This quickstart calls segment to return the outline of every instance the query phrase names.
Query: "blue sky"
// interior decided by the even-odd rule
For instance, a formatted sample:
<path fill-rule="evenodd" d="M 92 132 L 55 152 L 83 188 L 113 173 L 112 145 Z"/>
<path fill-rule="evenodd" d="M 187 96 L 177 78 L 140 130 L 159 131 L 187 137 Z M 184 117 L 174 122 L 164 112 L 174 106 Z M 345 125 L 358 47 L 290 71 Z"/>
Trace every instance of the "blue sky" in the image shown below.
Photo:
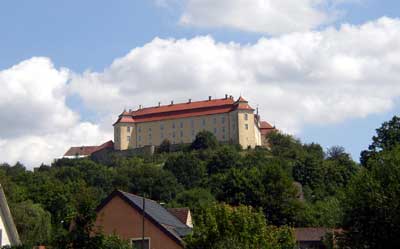
<path fill-rule="evenodd" d="M 5 85 L 5 93 L 9 96 L 15 93 L 12 86 L 17 84 L 35 86 L 29 94 L 40 95 L 42 81 L 60 95 L 50 96 L 47 102 L 42 99 L 10 102 L 0 102 L 0 113 L 9 108 L 18 112 L 25 105 L 24 111 L 35 108 L 36 117 L 47 119 L 50 107 L 69 119 L 61 120 L 57 113 L 47 121 L 64 124 L 54 131 L 42 124 L 37 124 L 37 129 L 29 128 L 29 124 L 21 124 L 15 116 L 5 117 L 16 122 L 15 135 L 0 127 L 0 156 L 12 163 L 18 160 L 31 164 L 38 164 L 40 160 L 48 162 L 49 158 L 40 155 L 53 151 L 50 155 L 54 157 L 70 145 L 96 143 L 111 136 L 111 121 L 123 107 L 144 104 L 150 105 L 160 99 L 168 101 L 171 97 L 161 91 L 150 94 L 148 90 L 139 93 L 128 85 L 142 75 L 156 87 L 164 85 L 148 75 L 166 74 L 169 84 L 185 80 L 182 86 L 197 89 L 200 84 L 215 84 L 199 78 L 193 80 L 179 69 L 183 65 L 177 65 L 173 68 L 161 67 L 149 74 L 138 71 L 159 48 L 164 46 L 178 52 L 176 56 L 171 52 L 159 58 L 168 62 L 177 56 L 181 62 L 193 55 L 193 48 L 211 49 L 219 44 L 230 53 L 238 52 L 241 56 L 261 46 L 279 48 L 270 41 L 288 42 L 290 49 L 294 46 L 287 40 L 294 39 L 305 40 L 309 32 L 328 37 L 340 35 L 330 33 L 326 30 L 333 29 L 347 37 L 351 33 L 340 28 L 344 22 L 355 26 L 353 31 L 361 33 L 346 40 L 362 36 L 365 28 L 382 36 L 389 30 L 400 30 L 397 20 L 400 7 L 399 1 L 379 0 L 323 0 L 323 6 L 312 7 L 309 0 L 302 0 L 312 14 L 326 14 L 328 21 L 311 21 L 300 28 L 291 24 L 279 30 L 280 20 L 272 17 L 259 25 L 257 32 L 251 29 L 254 20 L 247 24 L 248 12 L 237 18 L 228 15 L 224 20 L 212 14 L 225 15 L 218 8 L 227 8 L 229 13 L 231 6 L 214 6 L 210 0 L 157 0 L 117 0 L 113 1 L 95 0 L 64 0 L 60 1 L 46 0 L 1 0 L 0 5 L 0 83 Z M 333 75 L 332 81 L 343 78 L 347 83 L 333 100 L 346 107 L 346 101 L 360 97 L 359 102 L 348 102 L 349 106 L 364 103 L 372 103 L 369 108 L 336 109 L 331 102 L 323 103 L 326 94 L 323 89 L 309 95 L 310 101 L 304 103 L 304 110 L 296 110 L 295 105 L 285 106 L 287 101 L 283 98 L 284 103 L 274 102 L 274 92 L 284 92 L 289 100 L 295 91 L 308 83 L 300 71 L 292 72 L 285 66 L 279 72 L 294 75 L 284 79 L 282 75 L 263 75 L 253 83 L 246 83 L 242 86 L 230 85 L 229 80 L 236 81 L 235 76 L 214 75 L 214 70 L 201 72 L 209 74 L 208 81 L 213 79 L 224 80 L 218 88 L 208 93 L 205 86 L 200 92 L 205 96 L 196 96 L 196 92 L 189 92 L 187 98 L 202 99 L 209 95 L 222 95 L 223 91 L 236 94 L 241 91 L 252 103 L 259 104 L 267 120 L 283 127 L 306 142 L 318 142 L 324 146 L 343 145 L 357 160 L 361 150 L 367 147 L 376 128 L 384 121 L 389 119 L 400 111 L 397 89 L 387 98 L 370 93 L 361 91 L 359 96 L 356 90 L 358 82 L 365 82 L 372 89 L 381 83 L 379 77 L 374 74 L 365 78 L 355 80 L 347 78 L 347 71 L 341 75 Z M 354 54 L 354 59 L 379 57 L 379 67 L 385 69 L 393 67 L 398 62 L 387 62 L 375 54 L 362 55 L 363 50 Z M 78 127 L 89 127 L 82 139 L 67 139 L 55 133 L 69 131 L 68 137 L 78 134 Z M 39 148 L 26 157 L 17 155 L 28 145 Z M 269 91 L 265 98 L 272 99 L 264 103 L 261 96 L 252 100 L 252 92 Z M 174 89 L 167 93 L 174 96 L 179 100 L 186 98 L 185 94 Z M 41 140 L 50 137 L 59 139 L 61 146 Z M 390 89 L 398 83 L 394 75 L 386 89 Z M 215 70 L 230 72 L 229 65 L 219 68 L 220 62 Z M 308 62 L 313 60 L 310 54 L 298 56 Z M 285 63 L 292 55 L 292 49 L 286 58 L 273 63 Z M 254 78 L 238 75 L 240 79 L 251 82 Z M 30 98 L 24 93 L 17 93 L 16 98 Z M 44 73 L 36 80 L 35 73 L 25 73 L 35 71 Z M 288 5 L 276 7 L 284 14 Z M 272 59 L 261 60 L 266 68 Z M 342 41 L 339 37 L 334 46 L 340 47 Z M 16 150 L 4 149 L 16 143 Z M 256 55 L 252 55 L 240 62 L 252 60 Z M 34 56 L 48 59 L 31 61 Z M 378 23 L 373 27 L 366 26 L 369 22 Z M 141 56 L 129 53 L 135 49 Z M 379 23 L 379 19 L 384 16 L 389 18 Z M 130 94 L 117 94 L 126 89 Z M 232 42 L 241 48 L 229 47 Z M 112 63 L 117 59 L 121 61 L 117 66 Z M 106 88 L 106 94 L 96 90 Z M 312 110 L 313 106 L 320 108 L 319 112 Z M 175 73 L 173 77 L 168 74 L 171 69 Z M 308 90 L 295 98 L 307 95 Z M 302 111 L 310 112 L 303 115 L 297 115 Z M 234 23 L 242 17 L 243 23 Z M 344 90 L 354 83 L 350 91 Z M 239 0 L 235 0 L 238 6 L 243 3 Z M 189 21 L 183 21 L 185 16 L 189 16 Z M 266 21 L 272 25 L 264 28 Z M 332 111 L 332 119 L 326 112 Z M 204 51 L 212 56 L 215 52 Z M 112 104 L 102 100 L 111 99 Z M 15 70 L 10 70 L 17 65 L 21 65 Z M 343 50 L 336 53 L 343 56 Z M 132 68 L 133 72 L 123 74 Z M 332 9 L 339 13 L 334 16 Z M 382 54 L 387 53 L 382 46 Z M 302 19 L 300 11 L 296 14 Z M 371 41 L 361 40 L 363 44 Z M 348 93 L 344 99 L 339 97 Z M 154 41 L 157 36 L 161 41 Z M 48 71 L 52 76 L 45 76 Z M 113 86 L 114 79 L 118 86 Z"/>

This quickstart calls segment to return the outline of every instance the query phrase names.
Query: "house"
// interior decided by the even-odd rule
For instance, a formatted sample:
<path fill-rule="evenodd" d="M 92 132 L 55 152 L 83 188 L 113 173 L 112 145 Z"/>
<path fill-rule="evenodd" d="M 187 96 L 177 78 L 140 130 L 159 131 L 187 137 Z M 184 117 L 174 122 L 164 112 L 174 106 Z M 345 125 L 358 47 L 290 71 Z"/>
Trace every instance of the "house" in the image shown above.
<path fill-rule="evenodd" d="M 264 142 L 262 136 L 275 128 L 270 125 L 266 122 L 261 121 L 257 111 L 249 105 L 248 101 L 241 96 L 236 100 L 231 96 L 225 95 L 226 98 L 214 99 L 210 96 L 207 100 L 197 101 L 189 100 L 183 103 L 175 103 L 172 101 L 167 105 L 163 105 L 159 102 L 157 106 L 144 108 L 140 105 L 137 110 L 124 111 L 120 114 L 118 119 L 114 124 L 114 141 L 116 150 L 124 150 L 144 147 L 145 146 L 158 146 L 165 140 L 169 140 L 171 144 L 187 144 L 192 143 L 198 133 L 204 130 L 212 132 L 220 142 L 225 143 L 239 144 L 244 148 L 262 146 Z"/>
<path fill-rule="evenodd" d="M 21 242 L 15 225 L 5 196 L 2 186 L 0 184 L 0 245 L 1 247 L 6 246 L 15 246 L 21 244 Z"/>
<path fill-rule="evenodd" d="M 143 249 L 180 249 L 184 248 L 183 238 L 190 233 L 192 229 L 181 221 L 166 209 L 154 200 L 146 199 L 136 195 L 118 190 L 115 190 L 97 207 L 97 217 L 95 223 L 96 230 L 97 229 L 105 234 L 117 234 L 120 238 L 131 241 L 134 248 L 142 248 L 143 236 L 145 245 Z"/>
<path fill-rule="evenodd" d="M 333 229 L 320 227 L 316 228 L 308 227 L 306 228 L 296 228 L 294 229 L 296 241 L 299 249 L 326 249 L 326 247 L 323 242 L 326 238 L 327 235 L 332 234 L 336 231 Z"/>
<path fill-rule="evenodd" d="M 92 154 L 99 151 L 110 148 L 112 149 L 114 148 L 114 144 L 111 140 L 98 146 L 86 146 L 72 147 L 64 154 L 63 158 L 71 158 L 71 159 L 88 157 Z"/>

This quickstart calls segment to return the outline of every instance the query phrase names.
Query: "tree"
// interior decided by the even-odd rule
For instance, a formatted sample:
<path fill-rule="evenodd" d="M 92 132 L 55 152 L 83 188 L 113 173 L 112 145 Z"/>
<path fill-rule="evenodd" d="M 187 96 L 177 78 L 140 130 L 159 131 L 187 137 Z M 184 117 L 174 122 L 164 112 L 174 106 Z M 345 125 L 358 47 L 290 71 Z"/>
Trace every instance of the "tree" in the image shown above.
<path fill-rule="evenodd" d="M 49 243 L 51 234 L 51 217 L 50 213 L 46 211 L 42 208 L 40 204 L 35 204 L 31 201 L 25 201 L 20 203 L 12 205 L 13 217 L 18 231 L 22 242 L 25 245 L 35 246 Z"/>
<path fill-rule="evenodd" d="M 200 160 L 192 153 L 184 153 L 177 156 L 172 157 L 168 158 L 164 166 L 164 169 L 170 171 L 177 178 L 178 182 L 187 188 L 199 187 L 202 182 L 206 176 L 206 168 L 204 162 Z"/>
<path fill-rule="evenodd" d="M 367 161 L 375 156 L 379 152 L 383 150 L 389 150 L 393 148 L 400 143 L 400 117 L 394 116 L 391 120 L 383 123 L 380 128 L 376 129 L 376 135 L 372 137 L 372 144 L 368 148 L 368 149 L 361 152 L 360 162 L 363 166 L 367 166 Z"/>
<path fill-rule="evenodd" d="M 380 152 L 366 162 L 366 166 L 351 182 L 346 191 L 346 197 L 343 203 L 345 216 L 344 214 L 343 228 L 346 232 L 344 237 L 346 245 L 351 248 L 400 248 L 400 146 L 396 146 L 391 150 L 386 149 Z"/>
<path fill-rule="evenodd" d="M 290 135 L 279 133 L 281 132 L 272 132 L 267 135 L 267 138 L 271 148 L 271 152 L 274 156 L 291 160 L 297 160 L 304 153 L 303 150 L 301 142 Z"/>
<path fill-rule="evenodd" d="M 237 150 L 230 146 L 222 146 L 216 150 L 212 155 L 210 159 L 207 164 L 208 175 L 209 174 L 221 173 L 231 169 L 229 168 L 239 167 L 240 165 L 241 160 L 241 156 Z"/>
<path fill-rule="evenodd" d="M 208 207 L 198 212 L 195 216 L 194 220 L 195 224 L 193 234 L 186 239 L 188 249 L 221 249 L 225 248 L 242 249 L 251 249 L 258 248 L 263 249 L 282 248 L 286 249 L 293 248 L 295 244 L 293 233 L 286 228 L 278 228 L 267 225 L 266 220 L 262 212 L 259 212 L 250 207 L 245 206 L 231 207 L 227 205 L 216 204 Z M 285 232 L 287 236 L 283 235 Z"/>
<path fill-rule="evenodd" d="M 250 205 L 254 207 L 262 208 L 267 219 L 275 225 L 296 224 L 298 215 L 302 208 L 301 203 L 296 199 L 297 191 L 290 179 L 280 165 L 276 163 L 269 163 L 259 167 L 253 167 L 240 169 L 234 168 L 230 169 L 226 174 L 218 174 L 211 176 L 210 185 L 218 200 L 233 205 Z"/>
<path fill-rule="evenodd" d="M 171 143 L 168 139 L 164 139 L 160 145 L 158 149 L 158 152 L 161 153 L 166 153 L 170 152 Z"/>
<path fill-rule="evenodd" d="M 208 131 L 200 131 L 196 136 L 195 140 L 192 142 L 191 147 L 192 150 L 213 149 L 215 149 L 218 145 L 218 141 L 214 134 Z"/>
<path fill-rule="evenodd" d="M 206 207 L 207 206 L 214 204 L 216 201 L 214 196 L 213 196 L 209 190 L 201 188 L 193 188 L 195 189 L 186 190 L 182 192 L 178 193 L 174 201 L 175 205 L 180 207 L 184 206 L 185 207 L 189 207 L 192 212 L 196 212 L 197 209 Z"/>

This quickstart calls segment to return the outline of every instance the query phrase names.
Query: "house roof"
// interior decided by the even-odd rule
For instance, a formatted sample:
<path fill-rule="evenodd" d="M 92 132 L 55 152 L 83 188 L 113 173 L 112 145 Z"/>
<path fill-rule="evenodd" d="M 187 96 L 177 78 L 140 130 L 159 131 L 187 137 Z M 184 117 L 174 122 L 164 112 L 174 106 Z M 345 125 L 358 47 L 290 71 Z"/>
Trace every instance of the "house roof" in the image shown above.
<path fill-rule="evenodd" d="M 187 235 L 193 230 L 183 223 L 176 217 L 166 210 L 165 208 L 155 201 L 150 199 L 145 199 L 145 216 L 164 232 L 178 243 L 182 245 L 182 238 Z M 138 196 L 133 194 L 118 190 L 116 190 L 111 194 L 101 203 L 97 209 L 99 212 L 113 197 L 118 196 L 120 197 L 139 212 L 143 212 L 143 197 Z"/>
<path fill-rule="evenodd" d="M 111 140 L 98 146 L 89 146 L 71 147 L 64 155 L 64 157 L 83 156 L 88 156 L 97 151 L 107 148 L 113 148 L 114 146 L 113 140 L 112 142 Z"/>
<path fill-rule="evenodd" d="M 262 136 L 263 134 L 263 136 L 268 134 L 273 131 L 277 129 L 276 128 L 267 122 L 265 121 L 261 121 L 260 124 L 260 131 Z"/>
<path fill-rule="evenodd" d="M 232 97 L 228 97 L 220 99 L 212 99 L 200 101 L 190 101 L 183 103 L 156 106 L 154 107 L 143 108 L 129 112 L 123 112 L 115 124 L 120 123 L 127 123 L 144 122 L 157 121 L 169 119 L 173 119 L 197 116 L 227 113 L 237 109 L 242 110 L 253 110 L 243 98 L 239 98 L 236 102 Z"/>
<path fill-rule="evenodd" d="M 168 208 L 167 210 L 173 215 L 177 218 L 183 223 L 186 224 L 187 222 L 190 211 L 189 208 Z"/>
<path fill-rule="evenodd" d="M 8 204 L 2 187 L 0 183 L 0 208 L 1 214 L 4 220 L 5 226 L 6 231 L 9 236 L 10 243 L 12 246 L 16 245 L 20 245 L 21 243 L 19 236 L 8 205 Z"/>
<path fill-rule="evenodd" d="M 311 228 L 296 228 L 294 229 L 296 241 L 322 241 L 326 235 L 327 233 L 332 232 L 332 229 L 320 227 L 314 228 L 309 227 Z"/>

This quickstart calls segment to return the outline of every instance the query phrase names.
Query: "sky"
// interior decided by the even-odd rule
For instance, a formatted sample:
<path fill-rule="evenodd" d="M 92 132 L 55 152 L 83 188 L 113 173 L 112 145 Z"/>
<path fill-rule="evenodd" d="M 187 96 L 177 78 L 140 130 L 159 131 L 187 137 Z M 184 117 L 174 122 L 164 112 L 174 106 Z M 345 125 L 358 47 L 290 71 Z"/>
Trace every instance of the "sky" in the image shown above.
<path fill-rule="evenodd" d="M 209 96 L 222 97 L 226 94 L 245 97 L 253 107 L 259 106 L 261 116 L 282 131 L 293 135 L 307 143 L 316 142 L 327 148 L 337 145 L 343 146 L 357 161 L 361 150 L 369 145 L 377 127 L 400 111 L 400 2 L 392 0 L 145 0 L 81 0 L 0 0 L 0 162 L 14 163 L 18 161 L 33 169 L 43 163 L 48 164 L 62 155 L 70 146 L 95 145 L 113 139 L 112 124 L 123 109 L 136 109 L 139 105 L 150 106 L 171 101 L 202 100 Z"/>

